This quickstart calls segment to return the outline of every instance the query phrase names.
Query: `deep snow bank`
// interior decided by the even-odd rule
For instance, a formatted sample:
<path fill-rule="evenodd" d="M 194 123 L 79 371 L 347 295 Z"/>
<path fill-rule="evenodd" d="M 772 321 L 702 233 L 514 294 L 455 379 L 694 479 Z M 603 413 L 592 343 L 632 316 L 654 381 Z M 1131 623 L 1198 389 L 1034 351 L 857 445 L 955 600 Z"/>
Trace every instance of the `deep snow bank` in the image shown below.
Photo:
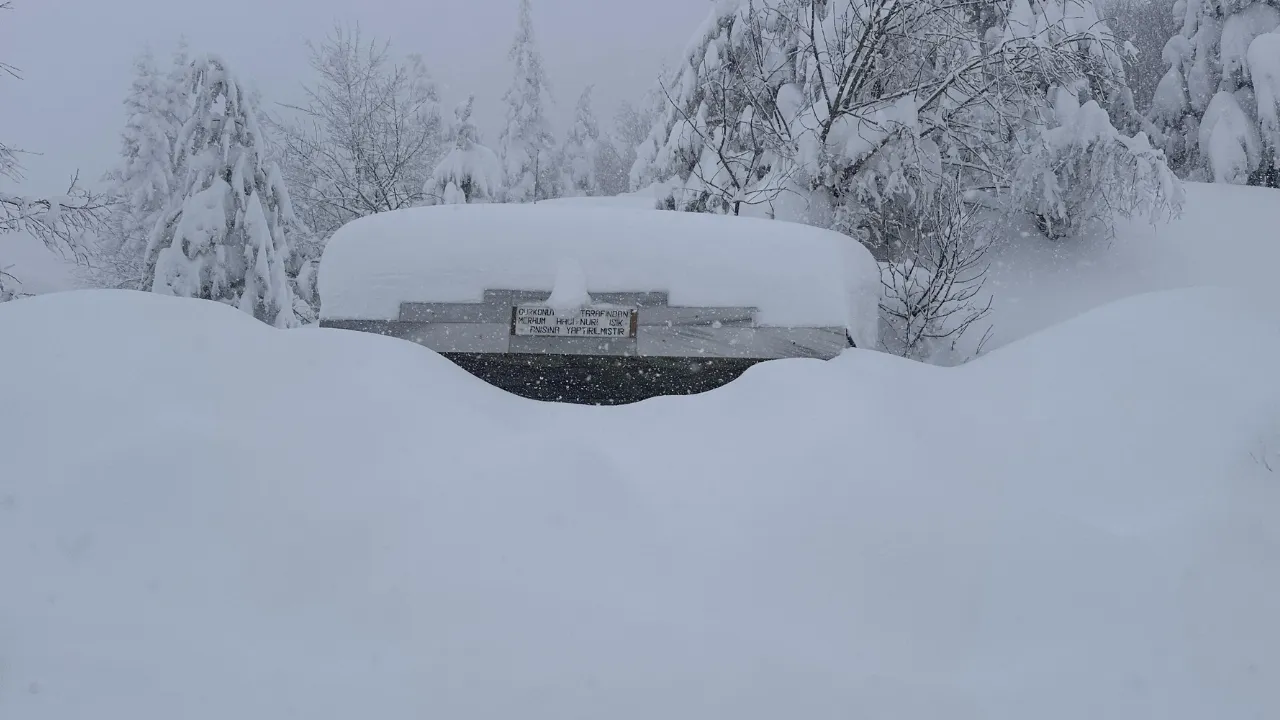
<path fill-rule="evenodd" d="M 833 361 L 770 362 L 711 394 L 605 409 L 522 402 L 478 383 L 424 348 L 376 336 L 325 330 L 274 331 L 225 306 L 132 293 L 90 292 L 47 296 L 0 305 L 0 716 L 8 720 L 374 718 L 895 718 L 909 720 L 1189 720 L 1275 717 L 1280 711 L 1280 478 L 1255 459 L 1280 449 L 1280 330 L 1225 291 L 1202 290 L 1145 296 L 1102 309 L 961 368 L 941 370 L 855 350 Z M 1171 345 L 1167 338 L 1195 326 L 1197 342 Z"/>
<path fill-rule="evenodd" d="M 1114 237 L 1054 242 L 1034 235 L 1034 227 L 1011 228 L 993 249 L 987 289 L 993 294 L 993 338 L 988 348 L 1002 346 L 1102 305 L 1141 293 L 1209 285 L 1228 287 L 1248 295 L 1259 309 L 1271 308 L 1280 317 L 1280 307 L 1274 300 L 1277 270 L 1280 266 L 1280 192 L 1274 189 L 1184 182 L 1186 197 L 1181 217 L 1154 224 L 1142 217 L 1119 221 Z M 1190 326 L 1168 341 L 1175 344 L 1193 342 L 1198 329 Z M 980 339 L 981 327 L 962 343 L 967 354 Z"/>

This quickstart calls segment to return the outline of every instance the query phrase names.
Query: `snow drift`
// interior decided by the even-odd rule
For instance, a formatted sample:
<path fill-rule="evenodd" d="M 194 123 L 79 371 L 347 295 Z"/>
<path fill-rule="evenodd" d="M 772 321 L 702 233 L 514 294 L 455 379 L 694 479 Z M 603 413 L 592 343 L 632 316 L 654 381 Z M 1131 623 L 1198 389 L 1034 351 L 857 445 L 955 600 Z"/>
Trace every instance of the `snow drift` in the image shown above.
<path fill-rule="evenodd" d="M 931 368 L 860 350 L 833 361 L 774 361 L 709 394 L 606 409 L 523 402 L 479 383 L 431 352 L 400 340 L 332 330 L 275 331 L 224 305 L 122 292 L 47 295 L 0 306 L 0 619 L 0 715 L 8 720 L 370 718 L 896 718 L 900 720 L 1239 720 L 1280 715 L 1280 477 L 1265 466 L 1280 467 L 1280 329 L 1228 291 L 1196 290 L 1143 296 L 1104 308 L 958 369 Z M 1169 345 L 1167 339 L 1193 327 L 1196 342 Z"/>
<path fill-rule="evenodd" d="M 1002 346 L 1095 308 L 1137 294 L 1210 285 L 1229 288 L 1249 296 L 1248 305 L 1276 314 L 1275 268 L 1280 267 L 1280 247 L 1276 230 L 1280 225 L 1280 192 L 1274 189 L 1184 182 L 1185 202 L 1180 217 L 1154 224 L 1138 217 L 1119 221 L 1115 236 L 1053 242 L 1036 235 L 1033 227 L 1008 228 L 989 254 L 992 264 L 987 286 L 993 297 L 991 348 Z M 1200 329 L 1189 325 L 1164 341 L 1173 348 L 1196 342 Z M 974 332 L 964 339 L 962 356 L 972 352 L 982 333 Z"/>

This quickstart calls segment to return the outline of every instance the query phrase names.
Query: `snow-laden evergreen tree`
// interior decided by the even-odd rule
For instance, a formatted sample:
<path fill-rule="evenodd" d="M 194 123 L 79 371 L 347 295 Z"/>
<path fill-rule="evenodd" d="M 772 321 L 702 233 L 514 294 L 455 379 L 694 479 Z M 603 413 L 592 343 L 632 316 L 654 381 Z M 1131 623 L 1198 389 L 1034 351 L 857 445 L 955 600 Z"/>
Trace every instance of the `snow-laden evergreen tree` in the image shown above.
<path fill-rule="evenodd" d="M 615 195 L 640 188 L 632 187 L 631 171 L 636 164 L 637 150 L 648 137 L 660 110 L 665 104 L 665 98 L 660 97 L 655 86 L 644 104 L 638 106 L 628 101 L 621 103 L 605 135 L 609 142 L 602 160 L 600 176 L 607 195 Z"/>
<path fill-rule="evenodd" d="M 499 152 L 506 172 L 506 197 L 509 202 L 528 202 L 555 197 L 560 194 L 560 169 L 557 163 L 556 143 L 546 113 L 551 100 L 550 88 L 534 33 L 530 0 L 520 0 L 517 31 L 508 56 L 514 67 L 512 83 L 503 98 L 506 108 L 505 123 L 500 136 Z"/>
<path fill-rule="evenodd" d="M 504 196 L 504 172 L 501 161 L 493 150 L 482 144 L 478 131 L 471 118 L 474 105 L 474 94 L 456 108 L 454 128 L 455 135 L 453 147 L 437 166 L 423 189 L 424 203 L 428 205 L 481 203 L 501 202 Z"/>
<path fill-rule="evenodd" d="M 1125 81 L 1124 50 L 1106 23 L 1101 20 L 1093 1 L 1071 0 L 1013 0 L 1001 26 L 1002 43 L 1068 40 L 1076 55 L 1063 58 L 1072 64 L 1066 73 L 1059 69 L 1051 78 L 1043 98 L 1029 94 L 1034 120 L 1018 132 L 1020 149 L 1010 182 L 1014 210 L 1031 213 L 1049 238 L 1077 237 L 1091 231 L 1105 231 L 1115 218 L 1140 211 L 1156 215 L 1177 203 L 1181 193 L 1162 153 L 1152 145 L 1145 131 L 1128 136 L 1120 128 L 1135 131 L 1144 124 Z"/>
<path fill-rule="evenodd" d="M 1182 29 L 1165 45 L 1164 58 L 1169 68 L 1158 86 L 1150 115 L 1153 122 L 1163 130 L 1163 146 L 1175 168 L 1190 179 L 1228 183 L 1280 186 L 1280 135 L 1277 131 L 1276 104 L 1280 83 L 1280 7 L 1268 0 L 1178 0 L 1172 7 Z"/>
<path fill-rule="evenodd" d="M 1156 88 L 1166 69 L 1162 56 L 1164 46 L 1170 37 L 1180 29 L 1182 24 L 1180 19 L 1175 23 L 1171 9 L 1174 0 L 1105 0 L 1100 7 L 1107 25 L 1113 30 L 1123 52 L 1127 84 L 1133 93 L 1136 109 L 1144 113 L 1150 110 Z"/>
<path fill-rule="evenodd" d="M 298 227 L 280 169 L 267 159 L 267 142 L 260 128 L 256 104 L 218 56 L 205 56 L 192 62 L 187 77 L 191 112 L 177 138 L 175 153 L 186 170 L 178 185 L 184 200 L 173 205 L 153 230 L 148 243 L 145 286 L 157 293 L 222 301 L 277 327 L 296 326 L 294 292 L 287 272 L 295 251 L 289 233 Z"/>
<path fill-rule="evenodd" d="M 770 204 L 778 197 L 784 177 L 774 171 L 784 165 L 790 149 L 790 132 L 774 109 L 779 90 L 790 80 L 797 79 L 795 65 L 766 68 L 770 45 L 784 50 L 786 30 L 771 35 L 768 19 L 778 19 L 790 25 L 800 8 L 775 0 L 773 6 L 740 0 L 719 1 L 694 36 L 681 65 L 660 80 L 663 102 L 649 138 L 640 145 L 632 172 L 632 186 L 637 189 L 662 181 L 668 184 L 663 206 L 669 209 L 738 214 L 745 206 Z"/>
<path fill-rule="evenodd" d="M 1027 152 L 1015 168 L 1010 190 L 1016 208 L 1031 213 L 1046 236 L 1053 239 L 1077 237 L 1096 229 L 1103 229 L 1114 218 L 1145 210 L 1159 210 L 1151 206 L 1160 198 L 1179 199 L 1181 192 L 1160 151 L 1151 145 L 1146 135 L 1126 136 L 1114 127 L 1107 113 L 1095 99 L 1080 103 L 1081 87 L 1054 87 L 1054 106 L 1048 113 L 1048 125 L 1041 128 L 1026 142 Z"/>
<path fill-rule="evenodd" d="M 593 196 L 601 194 L 601 182 L 598 174 L 603 150 L 600 128 L 592 106 L 593 85 L 584 89 L 577 103 L 574 122 L 567 134 L 565 144 L 561 152 L 562 167 L 565 175 L 564 184 L 566 194 L 576 196 Z"/>
<path fill-rule="evenodd" d="M 111 187 L 110 193 L 115 203 L 107 220 L 91 273 L 94 284 L 142 290 L 146 250 L 150 234 L 176 195 L 178 178 L 183 169 L 175 165 L 174 147 L 188 111 L 181 85 L 188 62 L 185 40 L 175 52 L 171 70 L 161 73 L 149 48 L 135 58 L 133 83 L 125 100 L 126 122 L 121 138 L 121 157 L 119 163 L 105 178 Z"/>

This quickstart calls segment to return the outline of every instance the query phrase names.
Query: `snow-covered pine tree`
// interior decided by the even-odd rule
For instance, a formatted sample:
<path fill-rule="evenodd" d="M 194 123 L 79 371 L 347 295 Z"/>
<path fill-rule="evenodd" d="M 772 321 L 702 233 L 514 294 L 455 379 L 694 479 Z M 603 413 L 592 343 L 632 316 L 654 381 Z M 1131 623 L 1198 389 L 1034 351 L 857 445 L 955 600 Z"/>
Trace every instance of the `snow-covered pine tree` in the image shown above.
<path fill-rule="evenodd" d="M 1185 177 L 1195 180 L 1280 187 L 1280 124 L 1277 120 L 1277 101 L 1280 97 L 1280 7 L 1268 0 L 1177 0 L 1172 7 L 1182 29 L 1165 45 L 1164 58 L 1169 67 L 1158 86 L 1149 117 L 1163 132 L 1163 147 L 1175 169 Z"/>
<path fill-rule="evenodd" d="M 506 173 L 506 201 L 523 203 L 559 196 L 560 172 L 556 162 L 556 143 L 546 115 L 547 106 L 550 102 L 550 87 L 534 35 L 531 0 L 520 0 L 517 32 L 508 55 L 514 66 L 513 81 L 503 98 L 506 105 L 505 124 L 500 136 L 500 153 Z"/>
<path fill-rule="evenodd" d="M 437 166 L 423 189 L 426 205 L 433 205 L 501 202 L 504 192 L 504 173 L 501 161 L 494 151 L 481 143 L 478 130 L 471 119 L 474 105 L 474 94 L 456 108 L 454 125 L 455 137 L 453 147 Z"/>
<path fill-rule="evenodd" d="M 1100 7 L 1107 25 L 1113 30 L 1123 52 L 1127 84 L 1133 93 L 1136 109 L 1143 113 L 1149 112 L 1156 88 L 1166 69 L 1162 56 L 1163 48 L 1169 37 L 1181 28 L 1181 20 L 1175 23 L 1171 10 L 1172 0 L 1106 0 Z"/>
<path fill-rule="evenodd" d="M 172 206 L 153 230 L 148 244 L 145 285 L 160 294 L 209 299 L 230 304 L 277 328 L 295 326 L 294 297 L 288 273 L 294 250 L 289 233 L 296 222 L 279 169 L 267 160 L 267 142 L 260 129 L 257 107 L 221 58 L 207 55 L 192 62 L 187 78 L 191 113 L 178 136 L 175 153 L 186 169 L 178 185 L 184 200 Z"/>
<path fill-rule="evenodd" d="M 605 149 L 616 153 L 616 158 L 606 156 L 600 175 L 608 189 L 606 194 L 613 195 L 637 189 L 631 185 L 631 173 L 638 156 L 637 150 L 648 137 L 658 114 L 665 104 L 665 98 L 660 96 L 655 85 L 644 104 L 639 106 L 627 101 L 621 103 L 606 134 L 612 147 Z"/>
<path fill-rule="evenodd" d="M 779 169 L 787 164 L 789 129 L 782 127 L 782 118 L 775 112 L 777 92 L 795 73 L 782 66 L 767 68 L 765 64 L 779 60 L 770 51 L 786 43 L 782 32 L 770 35 L 766 18 L 781 18 L 788 27 L 796 16 L 789 0 L 767 0 L 758 4 L 747 0 L 725 0 L 716 3 L 687 49 L 681 65 L 660 79 L 662 104 L 648 138 L 638 147 L 630 183 L 635 190 L 659 182 L 667 183 L 667 194 L 658 202 L 667 209 L 738 214 L 747 206 L 772 204 L 782 190 Z"/>
<path fill-rule="evenodd" d="M 181 168 L 175 166 L 174 145 L 185 121 L 186 107 L 180 83 L 188 62 L 185 41 L 175 52 L 172 69 L 164 74 L 159 71 L 148 47 L 135 60 L 133 81 L 125 101 L 127 119 L 121 138 L 121 157 L 118 165 L 106 175 L 114 202 L 90 273 L 95 284 L 111 287 L 142 289 L 147 244 L 151 233 L 174 197 Z"/>
<path fill-rule="evenodd" d="M 593 196 L 601 194 L 601 184 L 598 174 L 602 148 L 600 128 L 592 106 L 593 86 L 587 86 L 580 96 L 575 111 L 575 120 L 566 137 L 565 144 L 561 152 L 565 191 L 566 195 L 583 196 Z"/>

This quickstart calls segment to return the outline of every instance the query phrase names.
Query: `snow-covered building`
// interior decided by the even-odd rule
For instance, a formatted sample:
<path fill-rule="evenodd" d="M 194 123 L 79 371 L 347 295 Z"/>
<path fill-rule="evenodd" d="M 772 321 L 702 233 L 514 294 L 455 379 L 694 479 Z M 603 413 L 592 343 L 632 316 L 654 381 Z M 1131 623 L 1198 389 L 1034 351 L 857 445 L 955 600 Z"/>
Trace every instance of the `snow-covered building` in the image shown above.
<path fill-rule="evenodd" d="M 870 347 L 876 338 L 879 273 L 868 251 L 841 234 L 800 225 L 754 219 L 605 207 L 518 205 L 457 205 L 404 210 L 365 217 L 342 228 L 328 243 L 319 271 L 322 325 L 394 336 L 424 345 L 501 388 L 539 399 L 611 404 L 664 394 L 687 394 L 721 386 L 760 361 L 785 358 L 832 358 L 852 346 Z"/>

